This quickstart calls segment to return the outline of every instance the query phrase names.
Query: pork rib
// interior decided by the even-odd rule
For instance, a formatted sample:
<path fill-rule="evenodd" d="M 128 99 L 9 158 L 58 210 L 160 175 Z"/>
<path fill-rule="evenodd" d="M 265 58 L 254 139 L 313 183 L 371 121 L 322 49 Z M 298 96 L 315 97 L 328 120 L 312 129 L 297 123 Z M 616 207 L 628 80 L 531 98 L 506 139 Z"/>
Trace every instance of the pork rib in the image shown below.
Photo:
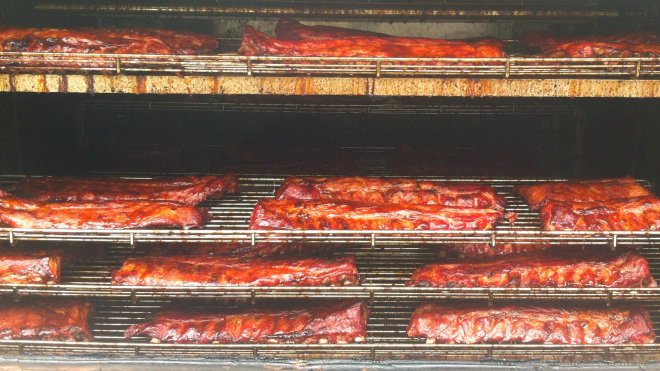
<path fill-rule="evenodd" d="M 112 271 L 112 285 L 181 286 L 324 286 L 359 285 L 360 279 L 356 265 L 356 259 L 354 255 L 337 258 L 248 258 L 229 256 L 184 255 L 180 256 L 165 256 L 134 258 L 126 260 L 120 270 Z"/>
<path fill-rule="evenodd" d="M 608 36 L 598 35 L 565 35 L 545 33 L 536 31 L 529 31 L 523 39 L 523 43 L 528 46 L 541 48 L 543 52 L 556 48 L 558 45 L 572 43 L 613 43 L 636 44 L 655 44 L 660 43 L 660 36 L 653 32 L 639 32 Z"/>
<path fill-rule="evenodd" d="M 164 201 L 126 201 L 66 203 L 50 202 L 35 202 L 9 195 L 5 192 L 0 192 L 0 222 L 14 228 L 59 229 L 109 229 L 163 227 L 181 227 L 186 228 L 201 227 L 208 218 L 205 210 L 176 202 Z"/>
<path fill-rule="evenodd" d="M 366 301 L 339 301 L 293 309 L 259 309 L 251 308 L 218 313 L 200 313 L 176 311 L 167 311 L 156 313 L 153 321 L 131 326 L 124 334 L 128 338 L 139 335 L 147 335 L 160 342 L 189 343 L 338 343 L 365 342 L 367 331 L 366 327 L 369 313 Z"/>
<path fill-rule="evenodd" d="M 25 252 L 19 250 L 10 252 L 3 248 L 0 252 L 0 283 L 9 284 L 33 284 L 56 283 L 60 282 L 60 276 L 62 261 L 61 256 L 56 253 L 45 251 L 38 252 L 32 251 Z"/>
<path fill-rule="evenodd" d="M 599 202 L 574 202 L 550 201 L 540 210 L 540 218 L 544 229 L 548 230 L 601 231 L 635 231 L 650 230 L 654 231 L 660 229 L 660 199 L 654 196 L 645 196 Z"/>
<path fill-rule="evenodd" d="M 54 300 L 30 300 L 19 303 L 6 304 L 0 305 L 0 340 L 40 340 L 63 341 L 94 341 L 93 336 L 88 324 L 89 317 L 94 313 L 94 304 L 86 302 L 52 299 Z"/>
<path fill-rule="evenodd" d="M 640 305 L 635 303 L 611 306 L 569 307 L 549 306 L 545 307 L 527 306 L 508 306 L 476 307 L 468 305 L 446 305 L 438 303 L 425 303 L 414 312 L 408 328 L 408 337 L 425 337 L 429 343 L 455 343 L 459 344 L 511 342 L 558 344 L 604 344 L 651 343 L 656 339 L 649 313 Z"/>
<path fill-rule="evenodd" d="M 648 261 L 643 257 L 633 252 L 615 253 L 602 247 L 581 249 L 571 246 L 491 259 L 474 260 L 470 259 L 431 263 L 420 268 L 413 273 L 408 285 L 413 286 L 438 287 L 605 287 L 658 287 L 650 273 Z"/>
<path fill-rule="evenodd" d="M 251 216 L 250 229 L 255 230 L 283 229 L 292 230 L 475 230 L 492 229 L 503 216 L 503 212 L 491 209 L 467 208 L 457 208 L 438 205 L 378 204 L 352 201 L 334 200 L 306 201 L 262 199 L 257 204 Z"/>
<path fill-rule="evenodd" d="M 331 199 L 379 203 L 439 205 L 458 207 L 466 207 L 491 208 L 503 212 L 506 205 L 506 199 L 496 193 L 492 187 L 485 185 L 431 181 L 420 181 L 402 178 L 346 177 L 321 178 L 317 177 L 294 177 L 287 179 L 277 192 L 275 198 L 279 200 L 300 200 Z"/>
<path fill-rule="evenodd" d="M 239 256 L 244 258 L 255 257 L 264 257 L 282 255 L 305 255 L 319 253 L 335 250 L 339 248 L 338 244 L 322 243 L 258 243 L 254 245 L 247 243 L 183 243 L 153 243 L 143 244 L 142 249 L 150 256 L 177 255 L 219 255 L 223 256 L 230 255 Z"/>
<path fill-rule="evenodd" d="M 650 191 L 630 177 L 616 179 L 584 180 L 575 180 L 560 182 L 554 182 L 523 186 L 514 188 L 515 191 L 525 198 L 533 211 L 538 211 L 549 201 L 591 202 L 608 201 L 606 200 L 653 195 Z"/>
<path fill-rule="evenodd" d="M 240 192 L 240 186 L 234 174 L 229 174 L 222 176 L 190 176 L 174 178 L 146 179 L 96 178 L 28 178 L 16 188 L 24 197 L 37 201 L 55 201 L 78 202 L 101 201 L 145 200 L 157 200 L 174 201 L 193 206 L 198 204 L 210 197 L 220 198 L 226 194 L 234 194 Z"/>

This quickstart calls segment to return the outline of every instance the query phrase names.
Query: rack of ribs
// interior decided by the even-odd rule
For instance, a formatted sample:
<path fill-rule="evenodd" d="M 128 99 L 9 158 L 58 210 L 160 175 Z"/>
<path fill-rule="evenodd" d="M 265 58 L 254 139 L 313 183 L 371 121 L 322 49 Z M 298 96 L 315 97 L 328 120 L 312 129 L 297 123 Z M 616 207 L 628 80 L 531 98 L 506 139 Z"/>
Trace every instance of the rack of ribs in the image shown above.
<path fill-rule="evenodd" d="M 650 191 L 637 182 L 631 176 L 617 179 L 583 180 L 575 180 L 559 182 L 554 182 L 522 186 L 514 188 L 516 192 L 525 198 L 533 211 L 537 211 L 550 201 L 591 202 L 607 201 L 609 200 L 653 195 Z"/>
<path fill-rule="evenodd" d="M 506 205 L 506 199 L 496 193 L 492 187 L 485 185 L 431 181 L 420 181 L 402 178 L 352 177 L 333 177 L 329 178 L 313 177 L 293 177 L 288 178 L 276 193 L 275 199 L 282 200 L 300 200 L 331 199 L 379 203 L 439 205 L 458 207 L 492 208 L 503 212 Z"/>
<path fill-rule="evenodd" d="M 643 257 L 633 252 L 616 253 L 602 246 L 581 249 L 578 245 L 490 259 L 468 259 L 431 263 L 416 270 L 407 284 L 411 286 L 438 287 L 617 287 L 657 287 L 657 284 L 651 275 L 648 261 Z"/>
<path fill-rule="evenodd" d="M 280 40 L 269 36 L 249 26 L 245 26 L 244 32 L 239 54 L 250 56 L 274 56 L 293 57 L 297 56 L 316 57 L 352 57 L 413 58 L 498 58 L 506 56 L 502 50 L 494 46 L 460 41 L 418 38 L 372 37 L 326 40 Z"/>
<path fill-rule="evenodd" d="M 654 231 L 660 229 L 660 199 L 654 196 L 636 197 L 599 202 L 575 202 L 551 201 L 545 204 L 539 213 L 544 230 L 559 231 L 569 230 L 574 231 L 638 231 L 649 230 Z"/>
<path fill-rule="evenodd" d="M 522 306 L 512 305 L 485 307 L 466 305 L 448 305 L 437 303 L 427 303 L 420 306 L 413 314 L 408 329 L 408 336 L 427 338 L 427 343 L 451 343 L 462 344 L 485 343 L 509 343 L 513 342 L 557 344 L 605 344 L 654 343 L 655 335 L 649 313 L 641 305 L 634 303 L 606 306 L 563 307 L 559 306 Z"/>
<path fill-rule="evenodd" d="M 180 242 L 182 243 L 149 243 L 141 244 L 143 251 L 149 256 L 178 255 L 233 255 L 245 258 L 254 257 L 264 257 L 282 255 L 307 255 L 326 252 L 338 249 L 340 244 L 322 243 L 258 243 L 254 245 L 247 243 L 216 243 L 212 242 L 204 243 Z"/>
<path fill-rule="evenodd" d="M 504 217 L 504 213 L 493 209 L 469 208 L 459 208 L 437 205 L 385 204 L 338 200 L 319 200 L 309 201 L 262 199 L 257 204 L 251 216 L 250 229 L 255 230 L 387 230 L 477 230 L 492 229 L 498 221 Z M 516 220 L 512 214 L 506 217 Z"/>
<path fill-rule="evenodd" d="M 211 343 L 327 343 L 336 344 L 366 341 L 369 312 L 366 302 L 346 300 L 293 308 L 274 309 L 270 308 L 254 308 L 226 311 L 218 313 L 177 311 L 164 311 L 156 313 L 152 321 L 132 326 L 125 331 L 125 337 L 129 338 L 140 335 L 152 336 L 152 342 L 196 343 L 200 344 Z"/>
<path fill-rule="evenodd" d="M 93 337 L 88 324 L 89 317 L 95 312 L 93 303 L 50 298 L 53 300 L 28 300 L 18 303 L 0 304 L 0 340 L 39 340 L 62 341 L 94 341 Z"/>
<path fill-rule="evenodd" d="M 5 284 L 33 284 L 56 283 L 60 282 L 60 276 L 62 261 L 62 257 L 55 252 L 41 251 L 22 251 L 19 249 L 13 249 L 16 251 L 9 251 L 7 248 L 0 250 L 0 283 Z"/>
<path fill-rule="evenodd" d="M 230 173 L 223 176 L 190 176 L 171 178 L 139 179 L 105 178 L 70 178 L 32 177 L 28 178 L 18 185 L 16 189 L 22 196 L 35 201 L 54 201 L 77 202 L 106 201 L 155 200 L 174 201 L 193 206 L 198 204 L 210 197 L 220 198 L 227 194 L 234 194 L 240 192 L 240 187 L 235 175 Z"/>
<path fill-rule="evenodd" d="M 247 258 L 232 256 L 181 255 L 177 256 L 163 256 L 132 258 L 126 260 L 120 270 L 112 271 L 112 285 L 151 286 L 345 286 L 358 285 L 360 280 L 354 255 L 335 258 L 313 258 L 309 257 L 285 258 Z"/>
<path fill-rule="evenodd" d="M 179 227 L 188 228 L 201 227 L 209 217 L 204 209 L 169 201 L 121 201 L 99 202 L 40 202 L 23 199 L 9 194 L 0 190 L 0 222 L 14 228 L 55 229 L 113 229 L 159 227 Z"/>
<path fill-rule="evenodd" d="M 600 35 L 566 35 L 546 33 L 535 31 L 529 31 L 522 40 L 526 46 L 534 47 L 538 47 L 545 52 L 553 49 L 562 44 L 575 43 L 595 43 L 640 44 L 656 44 L 660 43 L 660 36 L 653 32 L 639 32 L 608 36 Z"/>

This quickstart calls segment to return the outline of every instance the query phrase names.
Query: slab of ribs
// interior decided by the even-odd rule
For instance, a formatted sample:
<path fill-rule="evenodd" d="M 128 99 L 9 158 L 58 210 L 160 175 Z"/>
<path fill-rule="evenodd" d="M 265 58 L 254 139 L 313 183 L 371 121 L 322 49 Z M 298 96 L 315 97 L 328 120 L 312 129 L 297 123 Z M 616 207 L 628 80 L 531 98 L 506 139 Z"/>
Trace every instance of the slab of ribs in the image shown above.
<path fill-rule="evenodd" d="M 25 284 L 32 284 L 55 283 L 59 282 L 62 262 L 61 256 L 55 253 L 51 253 L 46 251 L 40 252 L 26 252 L 19 250 L 11 252 L 3 248 L 0 252 L 0 283 Z"/>
<path fill-rule="evenodd" d="M 286 258 L 248 258 L 233 256 L 182 255 L 178 256 L 163 256 L 132 258 L 126 260 L 120 270 L 112 271 L 112 285 L 181 286 L 345 286 L 358 285 L 360 280 L 354 255 L 335 258 L 290 257 Z"/>
<path fill-rule="evenodd" d="M 240 309 L 214 313 L 210 312 L 164 311 L 156 313 L 152 321 L 132 326 L 125 331 L 125 336 L 129 338 L 140 335 L 152 336 L 152 342 L 195 343 L 203 344 L 208 343 L 326 343 L 336 344 L 359 342 L 366 342 L 367 322 L 370 313 L 365 301 L 340 301 L 299 307 L 282 309 L 262 308 Z"/>
<path fill-rule="evenodd" d="M 532 47 L 538 47 L 545 52 L 553 49 L 562 44 L 577 43 L 603 43 L 626 44 L 656 44 L 660 43 L 660 35 L 653 32 L 639 32 L 608 36 L 600 35 L 567 35 L 546 33 L 535 31 L 529 31 L 522 40 L 525 45 Z"/>
<path fill-rule="evenodd" d="M 274 230 L 278 229 L 293 230 L 448 230 L 477 230 L 492 229 L 504 216 L 503 212 L 491 209 L 475 208 L 461 208 L 438 205 L 385 204 L 338 200 L 286 200 L 260 199 L 251 215 L 250 230 Z"/>
<path fill-rule="evenodd" d="M 560 57 L 585 58 L 610 57 L 614 58 L 631 57 L 656 57 L 660 55 L 660 36 L 652 32 L 642 32 L 610 36 L 594 35 L 555 35 L 536 32 L 529 32 L 522 41 L 529 46 L 541 47 L 542 52 L 541 57 Z"/>
<path fill-rule="evenodd" d="M 461 41 L 419 38 L 391 37 L 371 37 L 324 40 L 282 40 L 271 37 L 249 26 L 245 26 L 241 47 L 238 52 L 243 55 L 252 56 L 277 56 L 292 57 L 296 56 L 311 57 L 349 57 L 416 58 L 440 58 L 505 57 L 504 52 L 499 48 L 489 45 Z"/>
<path fill-rule="evenodd" d="M 508 343 L 512 342 L 558 344 L 605 344 L 654 343 L 655 335 L 649 313 L 641 305 L 634 303 L 605 306 L 578 307 L 562 306 L 493 306 L 449 305 L 437 303 L 427 303 L 420 306 L 413 314 L 408 329 L 408 336 L 426 338 L 428 343 L 451 343 L 462 344 L 485 343 Z"/>
<path fill-rule="evenodd" d="M 177 227 L 190 228 L 201 227 L 209 217 L 204 209 L 186 205 L 178 202 L 164 201 L 119 201 L 97 202 L 44 202 L 32 201 L 14 196 L 0 189 L 0 222 L 14 228 L 57 229 L 114 229 L 160 227 Z"/>
<path fill-rule="evenodd" d="M 657 287 L 657 284 L 651 275 L 648 262 L 645 258 L 633 252 L 617 253 L 600 246 L 582 249 L 578 246 L 568 246 L 523 254 L 480 260 L 468 259 L 431 263 L 420 268 L 413 273 L 408 285 L 430 287 L 613 287 Z"/>
<path fill-rule="evenodd" d="M 68 178 L 34 177 L 28 178 L 17 186 L 16 190 L 22 196 L 31 200 L 44 202 L 49 201 L 82 202 L 97 201 L 150 200 L 174 201 L 193 206 L 198 204 L 210 197 L 220 198 L 227 194 L 234 194 L 240 192 L 240 187 L 237 179 L 234 174 L 227 174 L 223 176 L 190 176 L 171 178 L 137 179 L 107 178 Z"/>
<path fill-rule="evenodd" d="M 486 185 L 432 181 L 420 181 L 411 179 L 399 178 L 353 177 L 333 177 L 329 178 L 313 177 L 294 177 L 288 178 L 276 193 L 275 199 L 282 200 L 296 200 L 335 199 L 376 203 L 411 204 L 439 205 L 468 208 L 491 208 L 503 212 L 506 205 L 506 199 L 496 193 L 492 187 Z"/>
<path fill-rule="evenodd" d="M 210 242 L 204 243 L 183 242 L 179 243 L 147 243 L 141 245 L 141 249 L 149 256 L 178 255 L 233 255 L 246 258 L 253 257 L 264 257 L 282 255 L 305 255 L 328 252 L 340 248 L 339 244 L 323 243 L 258 243 L 254 245 L 247 243 L 218 243 Z"/>
<path fill-rule="evenodd" d="M 0 340 L 39 340 L 62 341 L 94 341 L 93 336 L 88 324 L 89 317 L 94 314 L 94 305 L 88 302 L 55 299 L 51 300 L 28 300 L 18 303 L 0 304 Z"/>
<path fill-rule="evenodd" d="M 140 28 L 129 29 L 107 28 L 57 29 L 20 28 L 0 28 L 0 51 L 9 52 L 51 52 L 74 53 L 98 53 L 171 55 L 176 54 L 207 54 L 218 48 L 218 41 L 212 36 L 182 31 L 174 31 L 158 29 Z"/>

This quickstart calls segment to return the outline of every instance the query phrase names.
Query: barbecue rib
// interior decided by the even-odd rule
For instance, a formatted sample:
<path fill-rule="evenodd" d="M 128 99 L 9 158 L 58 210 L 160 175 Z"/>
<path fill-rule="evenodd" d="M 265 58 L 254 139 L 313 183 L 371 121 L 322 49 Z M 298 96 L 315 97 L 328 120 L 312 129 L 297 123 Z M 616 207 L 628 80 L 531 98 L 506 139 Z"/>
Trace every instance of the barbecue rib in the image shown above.
<path fill-rule="evenodd" d="M 548 201 L 590 202 L 609 201 L 607 200 L 653 195 L 650 191 L 637 182 L 631 177 L 616 179 L 586 180 L 575 180 L 559 182 L 554 182 L 516 187 L 514 190 L 527 200 L 531 210 L 535 211 L 540 210 Z"/>
<path fill-rule="evenodd" d="M 572 246 L 490 259 L 475 260 L 470 259 L 431 263 L 416 270 L 407 284 L 411 286 L 438 287 L 658 287 L 650 273 L 648 261 L 634 252 L 615 253 L 602 247 L 589 248 L 584 250 Z"/>
<path fill-rule="evenodd" d="M 202 343 L 338 343 L 365 342 L 367 331 L 366 327 L 369 313 L 366 301 L 340 301 L 292 309 L 251 308 L 217 313 L 200 313 L 176 311 L 167 311 L 156 313 L 153 321 L 131 326 L 125 333 L 125 337 L 130 338 L 137 335 L 146 335 L 153 338 L 152 342 Z"/>
<path fill-rule="evenodd" d="M 125 261 L 121 269 L 112 272 L 112 285 L 183 286 L 324 286 L 359 285 L 360 279 L 356 266 L 356 259 L 354 255 L 337 258 L 247 258 L 231 256 L 182 255 L 184 256 L 167 256 L 132 258 Z"/>
<path fill-rule="evenodd" d="M 602 231 L 609 231 L 613 230 L 628 231 L 655 230 L 660 229 L 660 199 L 654 196 L 643 196 L 623 199 L 617 199 L 600 202 L 574 202 L 550 201 L 540 210 L 540 218 L 545 230 Z"/>
<path fill-rule="evenodd" d="M 294 230 L 473 230 L 492 229 L 503 216 L 503 212 L 490 209 L 468 208 L 458 208 L 436 205 L 382 204 L 337 200 L 308 201 L 261 199 L 257 204 L 251 216 L 250 229 L 255 230 L 284 229 Z"/>
<path fill-rule="evenodd" d="M 60 270 L 62 262 L 61 256 L 55 253 L 43 252 L 26 252 L 19 250 L 11 252 L 4 249 L 0 252 L 0 283 L 7 284 L 33 284 L 56 283 L 60 282 Z"/>
<path fill-rule="evenodd" d="M 466 42 L 434 39 L 414 38 L 387 38 L 371 37 L 331 40 L 280 40 L 271 37 L 249 26 L 245 26 L 242 43 L 238 53 L 249 56 L 269 56 L 346 57 L 372 57 L 395 58 L 401 57 L 414 58 L 441 58 L 504 57 L 502 50 L 489 45 L 471 44 Z"/>
<path fill-rule="evenodd" d="M 37 201 L 59 201 L 74 202 L 97 201 L 148 200 L 157 200 L 174 201 L 193 206 L 198 204 L 210 197 L 221 197 L 228 193 L 233 194 L 240 192 L 239 184 L 234 174 L 229 174 L 222 176 L 190 176 L 174 178 L 152 179 L 91 178 L 28 178 L 17 187 L 22 196 Z"/>
<path fill-rule="evenodd" d="M 181 255 L 233 255 L 245 258 L 254 257 L 264 257 L 282 255 L 305 255 L 330 251 L 339 248 L 339 244 L 321 243 L 258 243 L 255 245 L 248 243 L 184 243 L 151 243 L 143 244 L 143 249 L 148 256 Z"/>
<path fill-rule="evenodd" d="M 424 42 L 433 45 L 437 40 L 441 46 L 448 41 L 466 42 L 472 44 L 492 46 L 501 50 L 505 46 L 500 40 L 493 38 L 475 38 L 459 40 L 440 40 L 428 38 L 416 38 L 398 37 L 385 34 L 339 27 L 327 26 L 309 26 L 303 25 L 295 20 L 287 18 L 280 18 L 277 24 L 275 31 L 278 39 L 283 40 L 326 40 L 349 39 L 370 37 L 381 38 L 389 38 L 394 43 L 405 43 L 410 40 L 417 42 Z"/>
<path fill-rule="evenodd" d="M 638 303 L 611 306 L 569 307 L 549 306 L 545 307 L 527 306 L 510 306 L 472 307 L 468 305 L 446 305 L 438 303 L 427 303 L 420 306 L 413 314 L 408 329 L 408 337 L 426 337 L 428 343 L 456 343 L 460 344 L 510 342 L 558 344 L 601 344 L 652 343 L 655 337 L 649 313 Z"/>
<path fill-rule="evenodd" d="M 553 245 L 537 244 L 517 244 L 497 243 L 494 247 L 489 244 L 481 243 L 469 243 L 465 244 L 459 243 L 450 243 L 448 244 L 442 244 L 438 246 L 441 251 L 455 255 L 459 257 L 491 257 L 505 255 L 522 253 L 546 249 Z"/>
<path fill-rule="evenodd" d="M 184 228 L 201 227 L 209 216 L 204 210 L 176 202 L 164 201 L 123 201 L 101 202 L 65 203 L 49 202 L 35 202 L 9 195 L 5 192 L 0 192 L 0 222 L 14 228 L 73 229 L 112 229 L 180 226 Z"/>
<path fill-rule="evenodd" d="M 420 181 L 402 178 L 348 177 L 321 178 L 317 177 L 294 177 L 287 179 L 277 192 L 275 198 L 279 200 L 301 200 L 330 199 L 379 203 L 410 204 L 439 205 L 468 208 L 472 207 L 493 209 L 503 211 L 506 205 L 506 199 L 496 193 L 492 187 L 485 185 L 431 181 Z"/>
<path fill-rule="evenodd" d="M 0 29 L 0 51 L 11 52 L 53 52 L 76 53 L 106 53 L 129 54 L 157 54 L 161 55 L 182 54 L 200 54 L 212 52 L 218 47 L 217 40 L 211 36 L 188 32 L 138 28 L 134 29 L 127 29 L 105 28 L 95 29 L 91 28 L 75 30 L 59 29 L 15 28 Z"/>
<path fill-rule="evenodd" d="M 640 44 L 655 44 L 660 43 L 660 36 L 652 32 L 640 32 L 617 35 L 610 36 L 594 35 L 562 35 L 546 33 L 535 31 L 529 31 L 522 40 L 524 44 L 531 47 L 538 47 L 545 52 L 553 49 L 562 44 L 575 43 L 595 43 Z"/>
<path fill-rule="evenodd" d="M 563 58 L 567 57 L 574 58 L 609 58 L 644 57 L 656 57 L 660 56 L 660 44 L 637 44 L 615 43 L 593 42 L 571 42 L 573 43 L 560 44 L 541 55 L 542 57 L 557 58 Z M 614 64 L 618 62 L 608 62 L 608 64 Z"/>
<path fill-rule="evenodd" d="M 53 300 L 30 300 L 18 303 L 0 305 L 0 340 L 39 340 L 62 341 L 94 341 L 93 337 L 88 324 L 88 319 L 94 312 L 94 304 L 86 302 L 61 300 L 50 298 Z"/>

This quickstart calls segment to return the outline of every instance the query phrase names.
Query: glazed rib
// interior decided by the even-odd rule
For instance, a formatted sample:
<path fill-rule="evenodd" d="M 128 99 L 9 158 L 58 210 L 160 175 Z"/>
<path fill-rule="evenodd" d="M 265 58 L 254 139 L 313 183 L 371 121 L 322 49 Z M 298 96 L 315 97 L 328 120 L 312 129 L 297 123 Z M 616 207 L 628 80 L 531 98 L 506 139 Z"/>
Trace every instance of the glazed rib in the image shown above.
<path fill-rule="evenodd" d="M 193 343 L 334 343 L 366 342 L 366 327 L 369 311 L 365 301 L 338 301 L 298 308 L 283 309 L 257 308 L 242 309 L 217 313 L 208 313 L 176 311 L 165 311 L 156 313 L 152 321 L 132 326 L 125 331 L 125 337 L 129 338 L 139 335 L 147 335 L 158 342 Z"/>
<path fill-rule="evenodd" d="M 11 252 L 4 249 L 0 251 L 0 283 L 9 284 L 34 284 L 57 283 L 60 281 L 60 276 L 62 260 L 61 256 L 55 253 L 43 251 L 39 252 L 30 251 L 26 252 L 19 250 Z"/>
<path fill-rule="evenodd" d="M 94 313 L 94 304 L 86 302 L 54 299 L 50 300 L 30 300 L 18 303 L 0 305 L 0 340 L 39 340 L 62 341 L 94 341 L 93 337 L 88 324 L 89 317 Z"/>
<path fill-rule="evenodd" d="M 438 287 L 606 287 L 658 287 L 650 273 L 648 261 L 643 257 L 633 252 L 615 253 L 601 246 L 581 249 L 577 247 L 572 246 L 509 256 L 480 260 L 468 259 L 431 263 L 416 270 L 407 284 L 411 286 Z"/>
<path fill-rule="evenodd" d="M 552 201 L 547 203 L 540 211 L 540 218 L 544 229 L 549 230 L 601 231 L 629 231 L 656 230 L 660 229 L 660 199 L 654 196 L 645 196 L 622 199 L 618 199 L 601 202 L 574 202 Z"/>
<path fill-rule="evenodd" d="M 465 42 L 434 39 L 414 38 L 386 38 L 370 37 L 332 40 L 281 40 L 273 38 L 249 26 L 245 26 L 242 43 L 238 53 L 249 56 L 268 56 L 347 57 L 375 57 L 394 58 L 398 57 L 419 58 L 434 58 L 503 57 L 504 53 L 496 47 L 488 45 L 472 44 Z"/>
<path fill-rule="evenodd" d="M 181 255 L 177 256 L 167 256 L 132 258 L 125 261 L 121 269 L 112 272 L 112 285 L 183 286 L 343 286 L 358 285 L 360 280 L 354 255 L 337 258 L 248 258 L 229 256 Z"/>
<path fill-rule="evenodd" d="M 66 203 L 48 202 L 36 202 L 23 199 L 0 192 L 0 222 L 14 228 L 61 229 L 109 229 L 163 227 L 181 227 L 186 228 L 201 227 L 204 223 L 208 216 L 204 210 L 176 202 L 164 201 L 125 201 Z"/>
<path fill-rule="evenodd" d="M 246 258 L 253 257 L 264 257 L 282 255 L 305 255 L 325 252 L 337 249 L 339 244 L 321 243 L 258 243 L 254 246 L 249 243 L 190 243 L 183 242 L 179 243 L 153 243 L 143 244 L 143 249 L 148 256 L 177 255 L 233 255 Z"/>
<path fill-rule="evenodd" d="M 457 208 L 438 205 L 379 204 L 351 201 L 333 200 L 307 201 L 262 199 L 257 204 L 251 216 L 250 229 L 255 230 L 283 229 L 292 230 L 473 230 L 492 229 L 503 216 L 503 212 L 490 209 L 468 208 Z"/>
<path fill-rule="evenodd" d="M 461 257 L 491 257 L 505 255 L 522 253 L 546 249 L 553 245 L 537 244 L 519 244 L 497 243 L 493 246 L 483 243 L 468 243 L 466 244 L 460 243 L 439 244 L 440 251 Z"/>
<path fill-rule="evenodd" d="M 608 200 L 653 195 L 650 191 L 637 182 L 631 177 L 616 179 L 586 180 L 575 180 L 560 182 L 554 182 L 516 187 L 514 190 L 527 200 L 531 210 L 536 211 L 541 209 L 541 207 L 550 201 L 591 202 L 607 201 Z"/>
<path fill-rule="evenodd" d="M 542 54 L 541 57 L 562 58 L 568 57 L 573 58 L 605 58 L 610 57 L 615 58 L 638 57 L 656 57 L 660 56 L 660 44 L 640 44 L 618 43 L 592 42 L 572 42 L 570 43 L 560 44 Z M 614 65 L 617 62 L 607 62 Z"/>
<path fill-rule="evenodd" d="M 598 35 L 566 35 L 545 33 L 536 31 L 529 31 L 523 39 L 523 43 L 528 46 L 541 48 L 542 51 L 547 51 L 557 47 L 558 45 L 572 43 L 596 43 L 651 44 L 655 44 L 660 43 L 660 36 L 653 32 L 639 32 L 608 36 Z"/>
<path fill-rule="evenodd" d="M 234 194 L 240 192 L 240 186 L 234 174 L 229 174 L 222 176 L 190 176 L 174 178 L 150 179 L 94 178 L 28 178 L 16 188 L 24 197 L 37 201 L 55 201 L 78 202 L 101 201 L 145 200 L 157 200 L 174 201 L 193 206 L 198 204 L 210 197 L 221 198 L 227 193 Z"/>
<path fill-rule="evenodd" d="M 431 181 L 420 181 L 402 178 L 348 177 L 334 177 L 330 178 L 310 177 L 294 177 L 287 179 L 277 192 L 275 198 L 279 200 L 303 200 L 330 199 L 379 203 L 439 205 L 468 208 L 472 207 L 493 209 L 503 211 L 506 205 L 506 199 L 498 195 L 492 187 L 485 185 Z"/>
<path fill-rule="evenodd" d="M 601 344 L 652 343 L 656 339 L 649 313 L 641 305 L 634 303 L 613 306 L 569 307 L 549 306 L 545 307 L 527 306 L 508 306 L 476 307 L 468 305 L 446 305 L 438 303 L 425 303 L 414 312 L 408 328 L 408 337 L 426 337 L 428 342 L 467 344 L 478 343 L 508 343 L 512 342 L 558 344 Z"/>

